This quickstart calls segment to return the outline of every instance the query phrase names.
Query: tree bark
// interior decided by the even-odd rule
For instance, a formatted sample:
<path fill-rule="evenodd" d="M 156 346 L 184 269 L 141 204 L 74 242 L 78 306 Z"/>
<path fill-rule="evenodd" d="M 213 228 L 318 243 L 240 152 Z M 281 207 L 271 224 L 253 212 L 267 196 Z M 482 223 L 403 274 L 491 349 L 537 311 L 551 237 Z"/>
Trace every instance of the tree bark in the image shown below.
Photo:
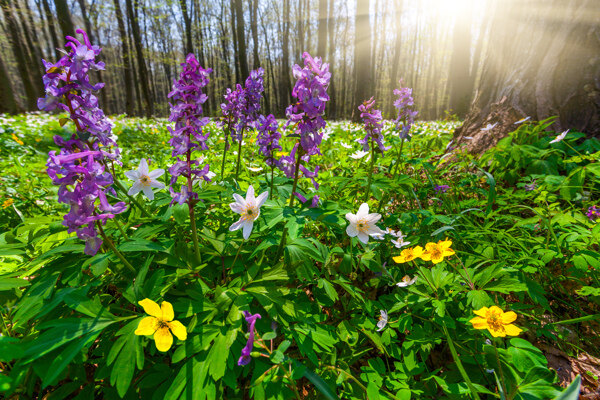
<path fill-rule="evenodd" d="M 19 30 L 10 5 L 8 0 L 0 0 L 0 8 L 2 8 L 4 16 L 8 29 L 7 35 L 17 64 L 17 70 L 22 81 L 26 96 L 27 104 L 27 110 L 37 110 L 37 98 L 42 96 L 44 94 L 37 92 L 32 82 L 31 77 L 34 76 L 29 69 L 28 57 L 24 51 L 25 47 L 21 39 Z"/>
<path fill-rule="evenodd" d="M 148 80 L 148 73 L 144 57 L 142 46 L 142 41 L 138 21 L 134 14 L 132 0 L 126 0 L 127 13 L 132 32 L 134 39 L 134 44 L 137 56 L 137 60 L 139 73 L 140 82 L 145 103 L 144 108 L 146 117 L 150 118 L 154 112 L 154 108 Z"/>
<path fill-rule="evenodd" d="M 359 113 L 356 111 L 359 105 L 373 95 L 372 90 L 371 67 L 371 31 L 369 9 L 370 11 L 370 0 L 356 0 L 355 30 L 355 40 L 354 63 L 355 67 L 354 82 L 354 106 L 352 112 L 354 122 L 359 120 Z"/>
<path fill-rule="evenodd" d="M 53 0 L 56 8 L 56 14 L 63 36 L 63 37 L 75 35 L 75 29 L 72 21 L 67 2 L 66 0 Z"/>
<path fill-rule="evenodd" d="M 59 58 L 61 53 L 59 51 L 60 44 L 59 44 L 55 26 L 54 23 L 54 19 L 49 5 L 48 0 L 42 0 L 45 15 L 49 30 L 50 35 L 56 58 Z"/>
<path fill-rule="evenodd" d="M 282 65 L 280 89 L 280 103 L 286 108 L 291 99 L 290 95 L 291 95 L 290 69 L 289 44 L 290 22 L 290 0 L 283 0 L 283 13 L 282 18 L 283 22 L 282 55 Z"/>
<path fill-rule="evenodd" d="M 474 137 L 467 141 L 467 150 L 474 153 L 480 153 L 493 146 L 503 137 L 516 128 L 514 122 L 527 115 L 536 121 L 552 116 L 559 116 L 552 128 L 556 131 L 568 129 L 584 132 L 589 136 L 600 137 L 600 57 L 600 28 L 590 16 L 595 15 L 597 3 L 593 0 L 556 0 L 545 2 L 543 8 L 525 11 L 519 1 L 512 0 L 498 8 L 492 23 L 489 46 L 491 50 L 484 61 L 482 76 L 478 91 L 463 125 L 454 132 L 456 143 L 463 143 L 465 137 Z M 498 123 L 493 129 L 482 131 L 483 126 Z M 528 38 L 517 43 L 514 38 Z"/>
<path fill-rule="evenodd" d="M 0 51 L 0 113 L 8 113 L 15 114 L 21 111 L 16 101 L 9 77 L 4 63 L 2 59 L 2 54 Z"/>
<path fill-rule="evenodd" d="M 188 14 L 187 0 L 179 0 L 179 1 L 181 7 L 181 11 L 183 15 L 185 30 L 185 35 L 184 52 L 187 56 L 187 54 L 193 53 L 192 36 L 191 19 L 189 13 Z"/>
<path fill-rule="evenodd" d="M 246 79 L 249 75 L 249 70 L 246 51 L 245 27 L 244 20 L 244 12 L 242 2 L 242 0 L 234 0 L 235 4 L 236 26 L 236 32 L 238 47 L 238 57 L 240 65 L 240 71 L 241 77 L 240 81 Z"/>
<path fill-rule="evenodd" d="M 259 67 L 260 63 L 258 49 L 258 20 L 257 22 L 258 14 L 258 0 L 253 0 L 251 6 L 251 30 L 253 41 L 253 68 L 255 69 Z"/>
<path fill-rule="evenodd" d="M 131 54 L 129 50 L 128 38 L 124 22 L 119 0 L 113 0 L 118 25 L 118 29 L 121 40 L 123 62 L 124 66 L 123 70 L 123 74 L 125 89 L 125 106 L 126 114 L 130 116 L 134 115 L 134 105 L 133 84 L 131 70 Z"/>
<path fill-rule="evenodd" d="M 317 56 L 325 58 L 326 54 L 327 40 L 327 9 L 328 7 L 327 0 L 319 0 L 319 6 L 318 29 L 318 41 L 316 57 Z"/>

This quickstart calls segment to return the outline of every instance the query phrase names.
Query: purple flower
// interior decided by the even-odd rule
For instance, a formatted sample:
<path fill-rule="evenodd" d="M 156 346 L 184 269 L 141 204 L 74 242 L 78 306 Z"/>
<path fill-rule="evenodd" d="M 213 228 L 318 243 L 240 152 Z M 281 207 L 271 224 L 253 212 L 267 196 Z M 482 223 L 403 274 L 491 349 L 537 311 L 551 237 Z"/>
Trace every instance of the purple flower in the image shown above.
<path fill-rule="evenodd" d="M 174 81 L 173 88 L 168 97 L 172 99 L 170 121 L 175 123 L 174 128 L 168 127 L 172 137 L 169 142 L 173 148 L 172 154 L 177 160 L 169 170 L 171 175 L 170 186 L 170 192 L 173 198 L 172 203 L 176 202 L 182 204 L 192 199 L 197 199 L 198 195 L 191 190 L 192 183 L 201 179 L 210 181 L 207 175 L 209 171 L 209 164 L 200 167 L 201 160 L 192 160 L 191 155 L 195 149 L 208 150 L 206 142 L 210 134 L 202 128 L 209 122 L 209 118 L 202 116 L 203 112 L 202 104 L 207 100 L 207 96 L 202 90 L 209 82 L 209 74 L 213 71 L 209 68 L 205 70 L 198 62 L 193 54 L 188 54 L 185 62 L 181 64 L 183 69 L 178 80 Z M 180 175 L 187 178 L 187 185 L 181 185 L 180 191 L 176 192 L 175 185 Z"/>
<path fill-rule="evenodd" d="M 246 345 L 242 350 L 241 355 L 238 361 L 238 366 L 242 366 L 247 365 L 252 360 L 250 355 L 252 351 L 254 343 L 254 336 L 255 338 L 254 328 L 256 320 L 261 318 L 260 314 L 256 314 L 252 315 L 247 311 L 243 311 L 246 320 L 248 324 L 249 337 Z"/>
<path fill-rule="evenodd" d="M 69 233 L 76 232 L 77 236 L 86 243 L 85 254 L 95 255 L 102 244 L 102 240 L 98 237 L 95 227 L 96 221 L 102 223 L 127 209 L 125 203 L 121 202 L 111 205 L 108 201 L 106 193 L 114 195 L 112 187 L 113 177 L 106 167 L 108 161 L 116 160 L 119 154 L 119 150 L 111 134 L 112 125 L 99 107 L 95 92 L 104 87 L 103 83 L 91 84 L 89 80 L 89 71 L 104 69 L 104 63 L 95 61 L 95 57 L 102 51 L 100 47 L 91 45 L 85 31 L 77 30 L 84 38 L 83 44 L 75 38 L 68 36 L 65 55 L 57 62 L 53 63 L 43 60 L 46 71 L 43 80 L 47 97 L 38 99 L 38 108 L 48 111 L 56 109 L 67 111 L 77 130 L 68 141 L 57 135 L 54 140 L 60 151 L 49 151 L 47 163 L 47 173 L 55 185 L 59 185 L 57 201 L 70 205 L 70 209 L 63 219 L 63 223 L 68 229 Z"/>
<path fill-rule="evenodd" d="M 320 196 L 316 195 L 310 200 L 310 205 L 307 207 L 312 208 L 314 208 L 318 206 L 320 198 Z M 294 192 L 293 195 L 297 197 L 303 204 L 308 202 L 309 200 L 305 199 L 307 198 L 301 194 L 297 192 Z"/>
<path fill-rule="evenodd" d="M 445 185 L 436 185 L 435 184 L 434 189 L 438 194 L 441 193 L 446 193 L 450 187 L 451 186 Z"/>
<path fill-rule="evenodd" d="M 372 96 L 370 99 L 364 102 L 358 107 L 361 112 L 360 116 L 363 121 L 366 133 L 365 137 L 356 141 L 363 145 L 363 151 L 369 151 L 371 140 L 375 142 L 378 146 L 379 151 L 383 154 L 386 151 L 390 149 L 390 147 L 386 147 L 383 142 L 383 136 L 381 132 L 383 125 L 383 118 L 380 110 L 374 109 L 375 100 Z"/>
<path fill-rule="evenodd" d="M 535 180 L 529 184 L 525 184 L 524 187 L 525 191 L 533 191 L 537 188 L 537 184 L 536 184 Z"/>
<path fill-rule="evenodd" d="M 589 219 L 589 220 L 593 222 L 600 218 L 600 208 L 599 208 L 595 205 L 589 207 L 587 212 L 586 215 Z"/>
<path fill-rule="evenodd" d="M 278 150 L 282 150 L 282 148 L 279 144 L 279 139 L 281 138 L 281 134 L 278 129 L 278 124 L 275 118 L 271 113 L 267 116 L 259 116 L 257 123 L 257 128 L 258 132 L 257 143 L 259 146 L 259 151 L 266 159 L 266 165 L 272 166 L 276 164 L 276 161 L 274 157 L 274 152 Z"/>
<path fill-rule="evenodd" d="M 393 93 L 399 97 L 394 101 L 394 105 L 398 110 L 398 114 L 396 120 L 395 118 L 396 129 L 400 131 L 399 135 L 401 139 L 406 139 L 410 140 L 410 136 L 409 133 L 415 118 L 418 113 L 410 108 L 415 104 L 412 95 L 412 89 L 407 87 L 402 87 L 399 89 L 395 89 Z M 401 80 L 400 84 L 402 84 Z"/>

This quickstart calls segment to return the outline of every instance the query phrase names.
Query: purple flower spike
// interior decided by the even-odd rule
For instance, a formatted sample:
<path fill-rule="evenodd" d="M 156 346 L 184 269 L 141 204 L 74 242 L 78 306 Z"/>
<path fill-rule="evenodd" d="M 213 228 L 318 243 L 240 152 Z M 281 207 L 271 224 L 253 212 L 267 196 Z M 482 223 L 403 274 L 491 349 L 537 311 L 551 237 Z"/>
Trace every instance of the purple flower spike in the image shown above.
<path fill-rule="evenodd" d="M 362 119 L 365 127 L 366 133 L 365 137 L 363 139 L 357 140 L 363 147 L 363 151 L 369 151 L 371 138 L 377 145 L 379 152 L 383 154 L 386 151 L 390 149 L 390 147 L 386 147 L 383 142 L 383 136 L 381 132 L 383 125 L 383 119 L 381 111 L 374 108 L 375 101 L 373 97 L 370 98 L 358 107 L 361 112 L 360 116 Z"/>
<path fill-rule="evenodd" d="M 242 350 L 241 355 L 238 361 L 238 365 L 241 366 L 247 365 L 251 360 L 251 353 L 253 348 L 255 335 L 254 331 L 254 327 L 257 319 L 261 318 L 260 314 L 256 314 L 252 315 L 247 311 L 243 311 L 246 320 L 248 324 L 249 337 L 246 346 Z"/>
<path fill-rule="evenodd" d="M 589 207 L 587 212 L 586 215 L 589 219 L 589 220 L 593 222 L 600 218 L 600 208 L 595 205 Z"/>
<path fill-rule="evenodd" d="M 278 130 L 279 126 L 275 118 L 271 113 L 267 116 L 260 116 L 257 121 L 257 128 L 258 132 L 257 143 L 259 146 L 259 151 L 266 159 L 266 164 L 270 166 L 276 165 L 276 162 L 274 152 L 278 150 L 282 150 L 282 147 L 278 144 L 282 134 Z"/>
<path fill-rule="evenodd" d="M 43 80 L 46 94 L 45 98 L 38 99 L 38 108 L 47 111 L 58 109 L 68 112 L 77 130 L 68 141 L 57 135 L 54 140 L 60 151 L 49 151 L 47 163 L 47 172 L 53 183 L 60 186 L 58 190 L 58 201 L 70 205 L 70 209 L 63 219 L 63 223 L 70 233 L 76 232 L 77 236 L 86 243 L 85 254 L 92 255 L 96 254 L 102 244 L 102 239 L 98 237 L 95 227 L 96 220 L 102 223 L 127 209 L 123 201 L 111 206 L 105 193 L 115 194 L 112 188 L 113 177 L 106 167 L 108 160 L 118 160 L 119 150 L 111 133 L 112 125 L 98 106 L 98 101 L 95 92 L 103 87 L 104 83 L 90 84 L 89 71 L 104 70 L 104 63 L 94 60 L 101 51 L 100 47 L 91 45 L 86 33 L 81 30 L 76 30 L 83 38 L 83 43 L 73 37 L 67 36 L 66 53 L 58 62 L 54 63 L 43 60 L 46 71 Z"/>
<path fill-rule="evenodd" d="M 446 185 L 436 185 L 435 184 L 434 189 L 436 192 L 437 193 L 446 193 L 450 188 L 450 186 Z"/>
<path fill-rule="evenodd" d="M 407 87 L 402 87 L 399 89 L 395 89 L 393 93 L 399 97 L 395 100 L 394 105 L 398 110 L 397 118 L 395 119 L 396 129 L 400 131 L 400 138 L 410 140 L 410 136 L 409 133 L 416 116 L 417 116 L 418 112 L 411 109 L 414 104 L 414 100 L 412 96 L 412 89 Z"/>
<path fill-rule="evenodd" d="M 202 116 L 203 112 L 202 104 L 207 100 L 207 96 L 202 90 L 209 82 L 209 75 L 213 69 L 204 69 L 198 62 L 193 54 L 188 54 L 185 62 L 181 64 L 183 69 L 178 80 L 174 81 L 172 90 L 167 96 L 173 100 L 169 121 L 176 123 L 174 128 L 168 127 L 172 137 L 169 142 L 173 148 L 172 155 L 177 161 L 169 170 L 171 175 L 170 192 L 173 199 L 171 203 L 177 202 L 181 204 L 198 198 L 198 194 L 189 189 L 194 182 L 201 180 L 210 181 L 208 176 L 209 170 L 209 164 L 200 167 L 201 160 L 191 160 L 191 153 L 197 149 L 208 150 L 206 142 L 209 136 L 209 132 L 202 129 L 209 122 L 209 118 Z M 190 187 L 182 184 L 179 192 L 174 189 L 179 176 L 187 177 L 187 182 Z"/>

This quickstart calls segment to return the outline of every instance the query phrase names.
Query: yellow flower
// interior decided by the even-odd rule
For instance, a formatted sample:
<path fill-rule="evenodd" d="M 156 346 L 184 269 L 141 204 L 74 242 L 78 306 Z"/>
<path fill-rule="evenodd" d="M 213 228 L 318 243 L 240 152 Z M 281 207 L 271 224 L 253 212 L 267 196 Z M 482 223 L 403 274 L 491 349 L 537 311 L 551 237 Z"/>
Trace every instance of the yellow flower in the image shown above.
<path fill-rule="evenodd" d="M 505 312 L 497 306 L 493 306 L 489 308 L 485 307 L 473 312 L 478 316 L 469 321 L 475 329 L 487 329 L 493 337 L 518 336 L 523 330 L 512 324 L 517 319 L 517 315 L 514 311 Z"/>
<path fill-rule="evenodd" d="M 23 145 L 25 143 L 22 141 L 13 133 L 11 136 L 13 140 L 19 144 L 19 145 Z"/>
<path fill-rule="evenodd" d="M 397 263 L 403 263 L 411 261 L 422 256 L 423 252 L 423 248 L 420 246 L 415 246 L 415 247 L 402 250 L 400 256 L 393 257 L 393 260 Z"/>
<path fill-rule="evenodd" d="M 134 333 L 137 335 L 153 335 L 156 347 L 159 351 L 164 352 L 169 350 L 173 342 L 173 338 L 171 332 L 180 340 L 186 340 L 187 336 L 186 328 L 178 321 L 174 319 L 174 313 L 172 305 L 166 301 L 162 302 L 160 307 L 153 301 L 147 298 L 139 302 L 149 316 L 142 319 Z"/>
<path fill-rule="evenodd" d="M 424 261 L 431 261 L 435 264 L 442 262 L 444 258 L 455 254 L 454 250 L 451 249 L 452 241 L 450 240 L 441 240 L 437 243 L 430 243 L 426 244 L 426 250 L 421 257 Z"/>
<path fill-rule="evenodd" d="M 4 201 L 2 206 L 4 209 L 10 207 L 14 202 L 15 201 L 11 198 L 8 199 Z"/>
<path fill-rule="evenodd" d="M 289 153 L 284 151 L 278 151 L 280 152 L 276 152 L 276 156 L 281 157 L 281 156 L 285 156 L 289 155 Z"/>

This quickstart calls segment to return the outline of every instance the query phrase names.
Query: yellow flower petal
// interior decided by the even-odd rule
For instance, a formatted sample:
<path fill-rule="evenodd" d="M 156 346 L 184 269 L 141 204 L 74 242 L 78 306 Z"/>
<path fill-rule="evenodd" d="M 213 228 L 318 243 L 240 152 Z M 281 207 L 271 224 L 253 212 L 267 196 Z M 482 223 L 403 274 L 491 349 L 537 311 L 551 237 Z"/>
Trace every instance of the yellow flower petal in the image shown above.
<path fill-rule="evenodd" d="M 415 246 L 412 250 L 412 252 L 415 258 L 420 257 L 422 256 L 423 252 L 424 252 L 422 247 L 420 246 Z"/>
<path fill-rule="evenodd" d="M 477 329 L 484 329 L 488 328 L 487 320 L 485 318 L 479 317 L 475 317 L 468 322 L 472 323 L 474 328 Z"/>
<path fill-rule="evenodd" d="M 161 305 L 162 315 L 162 319 L 167 322 L 173 320 L 174 318 L 174 312 L 171 303 L 167 302 L 168 301 L 163 301 Z"/>
<path fill-rule="evenodd" d="M 505 337 L 506 335 L 505 329 L 503 327 L 497 330 L 494 329 L 490 326 L 488 326 L 488 330 L 492 335 L 494 337 Z"/>
<path fill-rule="evenodd" d="M 501 319 L 503 324 L 509 324 L 513 322 L 517 319 L 517 315 L 515 312 L 511 311 L 503 313 Z"/>
<path fill-rule="evenodd" d="M 503 314 L 503 310 L 497 306 L 493 305 L 495 306 L 493 306 L 489 308 L 489 312 L 492 314 L 499 314 L 500 317 Z"/>
<path fill-rule="evenodd" d="M 154 337 L 156 347 L 160 352 L 165 352 L 169 350 L 173 342 L 173 338 L 170 332 L 168 327 L 164 327 L 159 329 L 155 332 Z"/>
<path fill-rule="evenodd" d="M 139 305 L 143 307 L 144 310 L 147 314 L 157 318 L 162 318 L 162 313 L 160 308 L 157 303 L 147 298 L 143 300 L 138 302 Z"/>
<path fill-rule="evenodd" d="M 402 256 L 397 256 L 393 257 L 393 260 L 397 263 L 404 263 L 405 261 L 404 257 Z"/>
<path fill-rule="evenodd" d="M 135 335 L 153 335 L 158 327 L 158 322 L 157 318 L 150 316 L 151 317 L 146 317 L 142 319 L 139 323 L 137 328 L 135 332 L 134 331 Z"/>
<path fill-rule="evenodd" d="M 488 307 L 482 307 L 481 309 L 473 311 L 475 314 L 481 317 L 485 318 L 487 317 Z"/>
<path fill-rule="evenodd" d="M 187 339 L 187 331 L 185 326 L 180 322 L 176 320 L 175 321 L 169 322 L 167 324 L 171 330 L 171 331 L 178 339 L 182 340 L 182 341 Z"/>
<path fill-rule="evenodd" d="M 449 249 L 444 249 L 443 252 L 443 256 L 450 256 L 455 254 L 455 251 L 451 249 L 447 248 Z"/>
<path fill-rule="evenodd" d="M 427 252 L 424 252 L 420 257 L 422 260 L 427 261 L 431 261 L 431 254 Z"/>
<path fill-rule="evenodd" d="M 449 239 L 447 239 L 442 241 L 443 240 L 438 241 L 438 245 L 443 248 L 445 249 L 449 249 L 451 247 L 452 243 L 453 242 Z"/>
<path fill-rule="evenodd" d="M 518 336 L 522 331 L 523 330 L 517 327 L 518 326 L 511 324 L 509 324 L 504 326 L 505 331 L 507 335 L 514 336 Z"/>

